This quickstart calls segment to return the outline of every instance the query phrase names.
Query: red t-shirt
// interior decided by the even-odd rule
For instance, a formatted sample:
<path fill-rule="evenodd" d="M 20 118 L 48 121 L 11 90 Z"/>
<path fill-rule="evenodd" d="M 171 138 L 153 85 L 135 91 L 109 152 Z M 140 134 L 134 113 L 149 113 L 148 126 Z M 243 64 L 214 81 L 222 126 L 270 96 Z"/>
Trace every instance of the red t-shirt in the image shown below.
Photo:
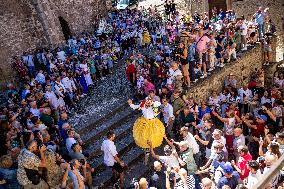
<path fill-rule="evenodd" d="M 252 156 L 248 153 L 247 154 L 240 157 L 238 162 L 238 166 L 241 170 L 242 172 L 244 169 L 244 174 L 242 175 L 241 173 L 240 176 L 241 180 L 243 180 L 248 177 L 250 171 L 249 170 L 247 166 L 247 162 L 251 160 L 252 160 Z"/>
<path fill-rule="evenodd" d="M 131 64 L 127 66 L 126 71 L 127 76 L 130 81 L 130 75 L 135 73 L 136 71 L 134 64 Z"/>

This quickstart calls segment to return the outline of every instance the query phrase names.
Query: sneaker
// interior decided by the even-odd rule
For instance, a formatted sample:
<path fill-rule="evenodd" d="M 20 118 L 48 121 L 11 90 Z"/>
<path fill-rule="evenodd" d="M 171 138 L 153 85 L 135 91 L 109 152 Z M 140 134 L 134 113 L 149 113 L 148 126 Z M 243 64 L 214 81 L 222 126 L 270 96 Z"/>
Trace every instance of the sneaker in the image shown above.
<path fill-rule="evenodd" d="M 207 71 L 210 72 L 214 70 L 215 69 L 211 68 Z"/>
<path fill-rule="evenodd" d="M 196 78 L 195 80 L 191 82 L 195 83 L 199 80 L 197 79 Z"/>
<path fill-rule="evenodd" d="M 245 47 L 240 50 L 245 51 L 247 50 L 247 47 Z"/>
<path fill-rule="evenodd" d="M 221 68 L 225 66 L 222 62 L 219 66 L 220 68 L 221 66 Z"/>
<path fill-rule="evenodd" d="M 203 73 L 200 77 L 202 79 L 205 77 Z"/>

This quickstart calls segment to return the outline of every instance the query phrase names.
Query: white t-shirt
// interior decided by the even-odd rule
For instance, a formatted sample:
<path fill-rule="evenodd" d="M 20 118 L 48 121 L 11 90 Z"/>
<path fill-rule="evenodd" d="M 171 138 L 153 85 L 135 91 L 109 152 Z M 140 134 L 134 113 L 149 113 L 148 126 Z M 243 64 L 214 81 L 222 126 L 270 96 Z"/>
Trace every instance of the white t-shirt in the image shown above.
<path fill-rule="evenodd" d="M 261 176 L 261 174 L 259 170 L 255 173 L 257 174 L 253 174 L 250 172 L 248 177 L 247 180 L 248 181 L 246 186 L 247 186 L 248 189 L 253 189 L 253 186 L 257 183 Z"/>
<path fill-rule="evenodd" d="M 164 121 L 167 125 L 169 121 L 169 118 L 172 118 L 173 121 L 175 117 L 174 117 L 173 113 L 173 109 L 172 105 L 168 103 L 166 106 L 163 106 L 163 111 Z"/>
<path fill-rule="evenodd" d="M 193 135 L 189 132 L 188 131 L 188 135 L 183 139 L 188 142 L 189 149 L 190 148 L 194 149 L 193 150 L 194 155 L 195 154 L 199 152 L 199 146 L 196 141 Z"/>
<path fill-rule="evenodd" d="M 116 145 L 115 147 L 114 142 L 107 139 L 108 140 L 104 140 L 102 144 L 101 149 L 104 153 L 104 162 L 106 166 L 113 166 L 116 161 L 114 158 L 118 153 L 117 154 Z"/>
<path fill-rule="evenodd" d="M 182 74 L 181 70 L 178 69 L 174 71 L 171 67 L 169 70 L 169 78 L 167 79 L 167 83 L 168 85 L 172 84 L 175 78 L 175 77 L 180 76 L 182 76 Z"/>
<path fill-rule="evenodd" d="M 160 161 L 166 165 L 166 166 L 170 168 L 177 167 L 179 168 L 180 166 L 179 167 L 179 162 L 177 158 L 172 154 L 169 156 L 159 156 Z"/>
<path fill-rule="evenodd" d="M 240 98 L 240 103 L 247 103 L 247 101 L 249 101 L 252 97 L 252 91 L 249 89 L 244 90 L 243 88 L 242 88 L 238 90 L 238 95 Z M 244 99 L 244 95 L 246 96 Z"/>
<path fill-rule="evenodd" d="M 65 52 L 63 51 L 59 51 L 58 53 L 57 51 L 58 58 L 64 62 L 65 60 Z"/>
<path fill-rule="evenodd" d="M 30 112 L 35 116 L 39 117 L 40 115 L 40 110 L 38 109 L 30 108 Z"/>
<path fill-rule="evenodd" d="M 48 92 L 50 91 L 46 91 L 45 96 L 49 101 L 50 103 L 50 105 L 52 109 L 56 109 L 58 108 L 60 104 L 58 99 L 54 92 L 52 91 Z"/>
<path fill-rule="evenodd" d="M 248 27 L 247 29 L 247 24 L 245 23 L 243 23 L 240 28 L 241 30 L 241 34 L 242 36 L 246 36 L 247 35 Z"/>

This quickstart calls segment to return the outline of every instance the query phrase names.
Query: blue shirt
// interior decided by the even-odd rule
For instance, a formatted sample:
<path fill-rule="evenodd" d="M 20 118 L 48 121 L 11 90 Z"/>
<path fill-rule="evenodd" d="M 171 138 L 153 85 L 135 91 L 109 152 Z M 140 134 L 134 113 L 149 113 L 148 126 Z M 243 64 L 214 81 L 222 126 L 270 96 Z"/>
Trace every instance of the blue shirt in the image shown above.
<path fill-rule="evenodd" d="M 218 189 L 223 189 L 221 188 L 225 185 L 228 185 L 231 189 L 232 187 L 232 189 L 237 187 L 238 183 L 239 177 L 233 173 L 232 176 L 233 177 L 228 178 L 224 176 L 221 178 L 220 179 L 217 185 Z"/>
<path fill-rule="evenodd" d="M 188 47 L 188 61 L 194 61 L 195 57 L 194 59 L 195 54 L 195 50 L 196 46 L 195 43 L 191 45 Z"/>
<path fill-rule="evenodd" d="M 255 22 L 260 25 L 262 25 L 264 22 L 264 14 L 262 13 L 257 13 L 256 15 Z"/>
<path fill-rule="evenodd" d="M 197 108 L 199 109 L 199 116 L 198 114 L 199 119 L 202 119 L 205 114 L 207 113 L 211 113 L 211 109 L 207 106 L 205 110 L 206 111 L 202 111 L 201 107 Z"/>

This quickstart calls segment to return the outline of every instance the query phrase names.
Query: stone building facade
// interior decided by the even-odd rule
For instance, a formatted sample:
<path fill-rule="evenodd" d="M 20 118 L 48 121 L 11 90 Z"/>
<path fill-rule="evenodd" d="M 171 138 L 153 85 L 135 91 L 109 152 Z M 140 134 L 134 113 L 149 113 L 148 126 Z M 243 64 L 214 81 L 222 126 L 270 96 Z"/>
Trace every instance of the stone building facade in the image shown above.
<path fill-rule="evenodd" d="M 77 34 L 84 31 L 92 31 L 95 22 L 100 16 L 104 16 L 107 12 L 107 8 L 109 8 L 109 0 L 28 0 L 1 0 L 0 5 L 0 76 L 1 80 L 11 80 L 14 76 L 12 67 L 13 57 L 21 55 L 25 51 L 33 50 L 40 47 L 57 46 L 63 43 L 68 35 L 73 34 Z"/>

